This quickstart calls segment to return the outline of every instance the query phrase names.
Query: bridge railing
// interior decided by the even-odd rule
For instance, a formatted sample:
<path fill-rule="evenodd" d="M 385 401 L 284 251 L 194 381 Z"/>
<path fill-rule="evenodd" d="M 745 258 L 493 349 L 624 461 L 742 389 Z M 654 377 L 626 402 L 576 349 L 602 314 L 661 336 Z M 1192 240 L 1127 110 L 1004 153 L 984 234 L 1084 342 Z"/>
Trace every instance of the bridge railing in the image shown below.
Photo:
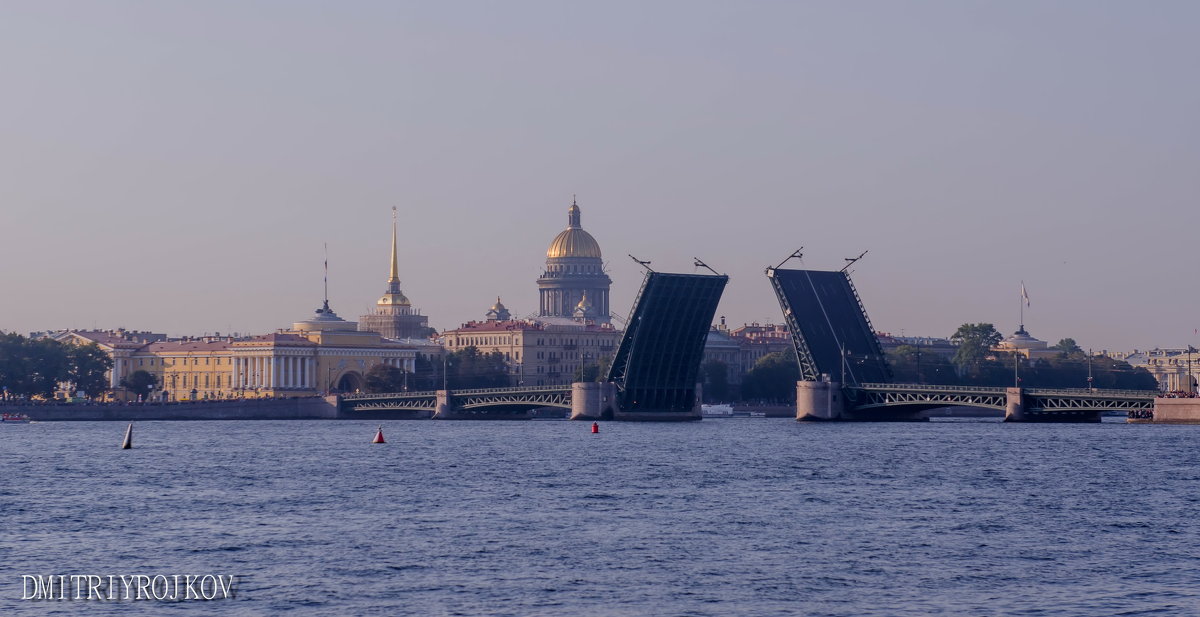
<path fill-rule="evenodd" d="M 1079 396 L 1083 395 L 1101 397 L 1124 398 L 1154 398 L 1161 393 L 1155 390 L 1090 389 L 1084 388 L 1027 388 L 1023 390 L 1025 394 L 1036 396 Z M 853 387 L 862 390 L 911 391 L 930 391 L 945 392 L 1002 393 L 1006 391 L 1006 387 L 968 386 L 940 385 L 928 384 L 894 384 L 865 383 Z"/>
<path fill-rule="evenodd" d="M 937 385 L 933 384 L 899 384 L 877 383 L 863 383 L 853 387 L 860 390 L 907 391 L 930 392 L 928 391 L 943 392 L 986 393 L 1005 393 L 1007 388 L 1001 387 L 971 386 Z"/>
<path fill-rule="evenodd" d="M 451 396 L 503 393 L 532 392 L 552 392 L 567 391 L 571 390 L 572 386 L 568 384 L 566 385 L 536 386 L 502 387 L 498 388 L 468 389 L 450 390 Z"/>
<path fill-rule="evenodd" d="M 365 394 L 354 394 L 344 395 L 340 398 L 344 400 L 366 400 L 405 397 L 417 398 L 426 397 L 431 397 L 436 396 L 437 391 L 410 391 L 406 392 L 385 393 Z"/>
<path fill-rule="evenodd" d="M 528 392 L 557 392 L 570 390 L 572 385 L 553 385 L 549 386 L 529 386 L 450 390 L 451 396 Z M 437 391 L 412 391 L 406 392 L 343 395 L 343 400 L 366 400 L 390 398 L 415 398 L 436 396 Z"/>
<path fill-rule="evenodd" d="M 1080 388 L 1076 389 L 1062 388 L 1057 389 L 1049 388 L 1030 388 L 1025 390 L 1026 394 L 1037 396 L 1072 396 L 1085 395 L 1098 397 L 1127 398 L 1142 398 L 1151 399 L 1157 397 L 1160 393 L 1156 390 L 1129 390 L 1107 389 L 1094 389 Z"/>

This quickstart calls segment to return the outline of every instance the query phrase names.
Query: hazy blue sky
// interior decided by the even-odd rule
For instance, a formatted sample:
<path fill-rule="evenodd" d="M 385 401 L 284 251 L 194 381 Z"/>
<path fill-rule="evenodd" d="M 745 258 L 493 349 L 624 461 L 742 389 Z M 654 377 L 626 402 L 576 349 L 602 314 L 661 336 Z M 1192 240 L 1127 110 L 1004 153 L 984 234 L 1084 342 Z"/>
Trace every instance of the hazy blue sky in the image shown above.
<path fill-rule="evenodd" d="M 642 277 L 629 252 L 666 270 L 691 272 L 694 255 L 733 277 L 719 311 L 733 323 L 781 320 L 763 270 L 803 245 L 808 268 L 841 268 L 842 259 L 870 249 L 853 277 L 878 330 L 945 337 L 965 321 L 991 321 L 1006 333 L 1016 328 L 1021 279 L 1032 297 L 1025 324 L 1040 339 L 1076 338 L 1084 347 L 1119 349 L 1200 344 L 1200 284 L 1196 281 L 1200 183 L 1200 2 L 1075 2 L 44 2 L 0 2 L 0 329 L 22 331 L 68 327 L 121 327 L 189 334 L 217 331 L 266 332 L 304 318 L 321 303 L 322 243 L 329 242 L 331 306 L 348 320 L 368 311 L 385 288 L 391 206 L 400 208 L 402 288 L 440 330 L 481 316 L 498 294 L 517 316 L 537 311 L 536 279 L 574 193 L 611 269 L 614 311 L 626 313 Z"/>

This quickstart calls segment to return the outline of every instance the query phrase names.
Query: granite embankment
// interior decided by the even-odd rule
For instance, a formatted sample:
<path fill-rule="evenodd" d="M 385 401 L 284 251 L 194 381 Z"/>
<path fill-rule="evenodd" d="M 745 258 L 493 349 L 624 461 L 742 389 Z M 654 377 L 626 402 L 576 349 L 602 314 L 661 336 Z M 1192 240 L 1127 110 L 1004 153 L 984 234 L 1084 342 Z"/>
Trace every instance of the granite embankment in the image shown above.
<path fill-rule="evenodd" d="M 0 405 L 0 412 L 26 415 L 35 421 L 89 421 L 106 420 L 123 421 L 146 420 L 270 420 L 293 419 L 335 419 L 339 417 L 336 397 L 309 397 L 307 398 L 249 399 L 228 401 L 125 404 Z"/>

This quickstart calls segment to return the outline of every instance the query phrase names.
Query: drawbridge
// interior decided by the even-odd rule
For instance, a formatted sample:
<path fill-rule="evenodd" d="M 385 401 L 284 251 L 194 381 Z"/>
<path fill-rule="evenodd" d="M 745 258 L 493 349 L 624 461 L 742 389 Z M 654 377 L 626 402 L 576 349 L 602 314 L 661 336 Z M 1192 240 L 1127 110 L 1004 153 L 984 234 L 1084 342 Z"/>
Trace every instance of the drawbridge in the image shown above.
<path fill-rule="evenodd" d="M 571 418 L 664 421 L 701 419 L 696 386 L 705 340 L 728 277 L 721 275 L 678 274 L 648 271 L 637 296 L 607 376 L 603 382 L 585 382 L 566 385 L 350 395 L 343 397 L 340 407 L 342 417 L 367 418 L 523 419 L 535 408 L 554 407 L 570 409 Z"/>
<path fill-rule="evenodd" d="M 1034 389 L 893 383 L 892 374 L 862 302 L 848 275 L 843 271 L 796 270 L 769 267 L 766 274 L 775 291 L 791 334 L 801 375 L 797 387 L 797 418 L 820 420 L 925 420 L 927 411 L 936 407 L 965 406 L 997 410 L 1013 421 L 1046 422 L 1096 422 L 1104 412 L 1144 413 L 1153 407 L 1155 392 L 1090 389 Z"/>

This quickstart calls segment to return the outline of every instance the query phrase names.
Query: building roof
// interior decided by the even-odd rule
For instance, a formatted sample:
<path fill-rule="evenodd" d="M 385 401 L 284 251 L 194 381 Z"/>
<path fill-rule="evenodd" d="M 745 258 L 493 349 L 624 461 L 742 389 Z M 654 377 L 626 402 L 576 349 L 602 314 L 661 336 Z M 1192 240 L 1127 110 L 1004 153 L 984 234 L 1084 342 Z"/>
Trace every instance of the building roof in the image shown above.
<path fill-rule="evenodd" d="M 307 338 L 296 334 L 286 333 L 270 333 L 272 334 L 258 335 L 239 340 L 238 343 L 249 344 L 257 344 L 268 343 L 276 345 L 295 345 L 310 346 L 315 344 Z"/>
<path fill-rule="evenodd" d="M 493 332 L 532 331 L 577 331 L 600 332 L 616 332 L 610 324 L 581 323 L 565 318 L 561 323 L 541 320 L 536 321 L 528 320 L 501 320 L 473 321 L 462 324 L 458 329 L 445 331 L 441 334 L 469 334 Z"/>
<path fill-rule="evenodd" d="M 157 353 L 176 353 L 199 352 L 210 352 L 226 350 L 231 346 L 232 341 L 225 339 L 220 340 L 202 339 L 182 340 L 156 342 L 147 346 L 142 350 Z"/>
<path fill-rule="evenodd" d="M 115 330 L 65 330 L 49 335 L 57 340 L 72 336 L 90 341 L 98 345 L 115 349 L 139 349 L 149 343 L 166 339 L 166 335 L 148 332 L 136 331 L 127 331 L 123 329 Z"/>

